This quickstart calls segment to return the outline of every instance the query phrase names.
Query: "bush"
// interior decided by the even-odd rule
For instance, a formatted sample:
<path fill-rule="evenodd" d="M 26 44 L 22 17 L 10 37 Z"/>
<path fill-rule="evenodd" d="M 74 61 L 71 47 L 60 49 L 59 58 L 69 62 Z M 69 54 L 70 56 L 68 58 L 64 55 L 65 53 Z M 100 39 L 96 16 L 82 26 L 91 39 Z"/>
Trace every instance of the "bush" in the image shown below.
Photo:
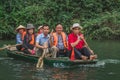
<path fill-rule="evenodd" d="M 41 0 L 43 1 L 35 0 L 7 0 L 1 0 L 0 11 L 0 17 L 1 15 L 0 24 L 0 38 L 4 39 L 5 37 L 3 36 L 10 36 L 10 38 L 14 38 L 15 34 L 15 28 L 21 24 L 22 25 L 26 26 L 27 23 L 32 23 L 37 27 L 42 24 L 46 23 L 50 25 L 50 28 L 55 28 L 55 24 L 58 23 L 62 23 L 64 27 L 64 30 L 68 33 L 70 32 L 69 29 L 72 25 L 75 22 L 79 22 L 84 27 L 83 32 L 88 38 L 95 39 L 120 39 L 119 37 L 120 33 L 120 9 L 119 11 L 120 5 L 120 0 Z M 103 34 L 101 33 L 105 33 L 105 35 Z"/>

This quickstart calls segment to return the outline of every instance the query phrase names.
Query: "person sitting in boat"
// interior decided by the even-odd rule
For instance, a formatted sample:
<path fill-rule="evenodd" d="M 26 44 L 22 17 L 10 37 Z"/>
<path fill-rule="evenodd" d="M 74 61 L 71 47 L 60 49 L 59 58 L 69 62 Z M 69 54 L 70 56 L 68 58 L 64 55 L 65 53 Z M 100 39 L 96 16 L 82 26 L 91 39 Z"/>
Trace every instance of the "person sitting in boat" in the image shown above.
<path fill-rule="evenodd" d="M 43 26 L 39 26 L 38 28 L 38 32 L 37 35 L 41 34 L 43 31 Z"/>
<path fill-rule="evenodd" d="M 67 40 L 67 36 L 65 32 L 63 32 L 63 28 L 62 24 L 59 23 L 56 25 L 55 32 L 51 34 L 52 39 L 51 42 L 52 40 L 51 44 L 52 42 L 52 47 L 53 47 L 58 50 L 54 50 L 56 51 L 54 54 L 55 57 L 66 57 L 67 55 L 67 45 L 68 47 L 67 43 L 68 45 Z"/>
<path fill-rule="evenodd" d="M 23 26 L 21 25 L 17 27 L 16 30 L 17 33 L 16 38 L 16 44 L 21 44 L 19 45 L 16 46 L 17 50 L 21 50 L 23 42 L 24 37 L 26 33 L 26 28 Z"/>
<path fill-rule="evenodd" d="M 43 24 L 43 33 L 41 33 L 41 34 L 37 36 L 36 41 L 36 46 L 38 50 L 37 49 L 37 54 L 38 56 L 42 55 L 43 51 L 43 49 L 48 49 L 50 51 L 48 52 L 54 53 L 55 51 L 55 49 L 50 47 L 50 40 L 49 42 L 50 37 L 49 33 L 50 29 L 49 31 L 49 26 L 45 24 L 44 26 Z M 47 43 L 46 45 L 44 44 Z"/>
<path fill-rule="evenodd" d="M 74 23 L 71 29 L 72 29 L 72 34 L 71 32 L 68 36 L 68 48 L 70 56 L 69 56 L 71 60 L 78 59 L 86 60 L 89 59 L 93 59 L 97 56 L 93 55 L 94 54 L 92 50 L 90 49 L 86 43 L 86 42 L 82 33 L 81 34 L 82 26 L 81 28 L 80 24 L 76 23 Z"/>
<path fill-rule="evenodd" d="M 22 48 L 21 50 L 25 53 L 27 54 L 31 54 L 34 55 L 35 53 L 35 35 L 34 28 L 33 24 L 27 24 L 27 29 L 26 27 L 27 31 L 27 32 L 24 38 Z"/>
<path fill-rule="evenodd" d="M 41 55 L 41 54 L 43 51 L 43 49 L 49 48 L 43 45 L 46 41 L 47 43 L 49 39 L 49 27 L 46 23 L 45 25 L 43 25 L 42 29 L 43 27 L 43 33 L 39 34 L 36 38 L 36 46 L 38 50 L 37 51 L 37 55 Z"/>

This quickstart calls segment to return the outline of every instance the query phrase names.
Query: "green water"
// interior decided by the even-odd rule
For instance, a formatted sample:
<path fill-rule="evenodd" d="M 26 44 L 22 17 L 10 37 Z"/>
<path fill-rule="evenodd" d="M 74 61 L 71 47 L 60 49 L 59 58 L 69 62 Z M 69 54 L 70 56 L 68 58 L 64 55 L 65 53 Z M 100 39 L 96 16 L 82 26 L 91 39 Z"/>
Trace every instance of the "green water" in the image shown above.
<path fill-rule="evenodd" d="M 99 60 L 97 64 L 95 65 L 89 65 L 81 66 L 77 68 L 71 68 L 73 69 L 65 68 L 55 68 L 45 67 L 44 70 L 36 70 L 35 65 L 36 64 L 29 63 L 22 61 L 15 60 L 7 57 L 4 51 L 0 51 L 0 80 L 120 80 L 120 41 L 88 41 L 90 46 L 99 57 Z M 2 48 L 2 45 L 8 43 L 8 44 L 12 44 L 15 42 L 11 41 L 0 41 L 0 45 Z"/>

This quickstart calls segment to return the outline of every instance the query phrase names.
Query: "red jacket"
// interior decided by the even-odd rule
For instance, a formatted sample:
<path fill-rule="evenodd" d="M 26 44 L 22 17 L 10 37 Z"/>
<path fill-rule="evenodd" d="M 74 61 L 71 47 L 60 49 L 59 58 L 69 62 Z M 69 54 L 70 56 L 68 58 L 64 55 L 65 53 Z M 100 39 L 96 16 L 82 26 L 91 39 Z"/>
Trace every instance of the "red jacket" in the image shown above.
<path fill-rule="evenodd" d="M 76 40 L 77 42 L 78 36 L 73 33 L 70 33 L 68 36 L 68 50 L 72 50 L 71 42 L 72 43 L 74 43 Z M 85 44 L 83 40 L 78 41 L 80 42 L 75 46 L 76 47 L 74 48 L 81 49 Z M 84 35 L 80 33 L 79 36 L 83 36 Z"/>

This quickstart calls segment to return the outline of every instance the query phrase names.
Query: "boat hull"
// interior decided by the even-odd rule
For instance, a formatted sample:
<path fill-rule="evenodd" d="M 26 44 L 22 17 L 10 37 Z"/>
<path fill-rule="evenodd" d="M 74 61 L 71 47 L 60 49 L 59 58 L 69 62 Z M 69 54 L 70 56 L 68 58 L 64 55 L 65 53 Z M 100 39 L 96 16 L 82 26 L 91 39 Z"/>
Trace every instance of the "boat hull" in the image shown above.
<path fill-rule="evenodd" d="M 50 58 L 44 58 L 44 64 L 52 67 L 61 67 L 70 66 L 68 67 L 73 66 L 81 65 L 90 64 L 96 64 L 97 62 L 97 60 L 85 60 L 87 61 L 80 60 L 76 60 L 72 61 L 67 57 L 52 58 L 48 57 Z M 13 51 L 7 50 L 7 54 L 8 56 L 13 58 L 16 59 L 30 62 L 37 63 L 39 58 L 40 57 L 32 55 L 26 54 L 22 53 L 24 52 Z"/>

